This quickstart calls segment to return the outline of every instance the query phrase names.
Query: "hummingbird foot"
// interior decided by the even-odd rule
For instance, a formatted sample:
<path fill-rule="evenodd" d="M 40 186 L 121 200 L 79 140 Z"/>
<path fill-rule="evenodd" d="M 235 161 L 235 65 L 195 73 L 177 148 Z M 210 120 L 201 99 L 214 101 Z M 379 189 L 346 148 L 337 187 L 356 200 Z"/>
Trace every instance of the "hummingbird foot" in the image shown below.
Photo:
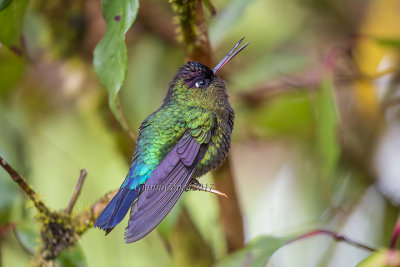
<path fill-rule="evenodd" d="M 218 195 L 218 196 L 222 196 L 226 198 L 228 198 L 228 196 L 224 193 L 212 188 L 204 187 L 197 179 L 193 178 L 192 178 L 186 188 L 186 190 L 195 190 L 212 193 Z"/>

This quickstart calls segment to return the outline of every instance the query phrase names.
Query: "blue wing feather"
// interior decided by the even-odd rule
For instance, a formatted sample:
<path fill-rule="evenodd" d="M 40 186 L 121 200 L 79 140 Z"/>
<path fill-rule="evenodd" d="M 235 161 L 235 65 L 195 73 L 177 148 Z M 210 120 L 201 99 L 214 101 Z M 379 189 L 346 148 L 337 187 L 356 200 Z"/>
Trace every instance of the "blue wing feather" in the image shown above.
<path fill-rule="evenodd" d="M 143 185 L 142 185 L 137 188 L 133 190 L 129 189 L 129 187 L 121 187 L 117 194 L 113 198 L 99 216 L 96 221 L 94 226 L 106 231 L 106 234 L 108 234 L 125 216 L 135 199 L 139 196 L 142 191 L 141 189 Z"/>
<path fill-rule="evenodd" d="M 106 235 L 123 219 L 131 206 L 132 206 L 130 218 L 125 237 L 127 243 L 133 242 L 142 238 L 155 228 L 169 212 L 176 203 L 189 182 L 197 164 L 201 160 L 205 153 L 207 145 L 198 143 L 189 133 L 185 133 L 178 142 L 157 166 L 154 170 L 142 162 L 139 158 L 135 158 L 124 182 L 121 186 L 118 192 L 102 212 L 96 221 L 94 226 L 106 231 Z"/>
<path fill-rule="evenodd" d="M 132 207 L 129 222 L 125 234 L 126 243 L 132 243 L 142 238 L 152 231 L 165 217 L 170 211 L 184 191 L 189 182 L 197 164 L 203 158 L 207 145 L 198 143 L 190 134 L 185 134 L 151 174 L 142 193 Z"/>

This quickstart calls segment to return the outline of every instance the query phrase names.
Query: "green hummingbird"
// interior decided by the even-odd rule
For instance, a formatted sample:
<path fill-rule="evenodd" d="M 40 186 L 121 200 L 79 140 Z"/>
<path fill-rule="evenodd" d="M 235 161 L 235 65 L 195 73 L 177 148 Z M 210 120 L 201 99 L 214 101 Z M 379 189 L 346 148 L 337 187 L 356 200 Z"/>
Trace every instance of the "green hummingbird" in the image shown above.
<path fill-rule="evenodd" d="M 101 213 L 97 219 L 94 226 L 103 230 L 108 234 L 125 216 L 131 207 L 129 222 L 125 234 L 125 243 L 132 243 L 142 238 L 151 232 L 166 216 L 176 203 L 182 194 L 189 186 L 199 184 L 196 179 L 221 165 L 229 152 L 235 114 L 229 102 L 225 82 L 217 75 L 221 68 L 246 47 L 248 43 L 236 50 L 244 38 L 242 38 L 233 48 L 217 65 L 213 70 L 199 62 L 188 62 L 179 69 L 171 81 L 166 95 L 161 107 L 146 118 L 141 124 L 135 150 L 128 174 L 118 192 Z"/>

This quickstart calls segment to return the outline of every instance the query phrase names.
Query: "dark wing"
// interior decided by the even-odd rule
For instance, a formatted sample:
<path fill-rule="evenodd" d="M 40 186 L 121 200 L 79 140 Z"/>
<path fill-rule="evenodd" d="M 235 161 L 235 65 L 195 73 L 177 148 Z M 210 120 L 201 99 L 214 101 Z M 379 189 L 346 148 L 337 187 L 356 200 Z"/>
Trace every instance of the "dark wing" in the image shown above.
<path fill-rule="evenodd" d="M 176 203 L 190 181 L 192 175 L 197 165 L 203 157 L 207 149 L 208 145 L 198 143 L 191 134 L 185 133 L 178 143 L 172 149 L 157 167 L 151 174 L 144 187 L 144 191 L 133 205 L 131 211 L 129 222 L 125 234 L 125 239 L 126 243 L 132 243 L 142 238 L 152 231 L 165 217 Z"/>

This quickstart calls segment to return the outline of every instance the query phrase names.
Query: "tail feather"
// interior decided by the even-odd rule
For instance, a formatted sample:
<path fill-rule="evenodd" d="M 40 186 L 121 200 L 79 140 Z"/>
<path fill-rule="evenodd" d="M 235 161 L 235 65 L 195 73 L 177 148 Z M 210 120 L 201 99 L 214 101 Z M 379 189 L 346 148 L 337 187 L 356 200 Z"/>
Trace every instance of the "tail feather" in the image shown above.
<path fill-rule="evenodd" d="M 136 189 L 129 189 L 129 186 L 124 186 L 126 187 L 120 188 L 118 192 L 108 204 L 99 216 L 95 222 L 94 227 L 97 227 L 103 230 L 108 234 L 116 225 L 122 221 L 132 204 L 142 191 L 140 186 Z"/>

